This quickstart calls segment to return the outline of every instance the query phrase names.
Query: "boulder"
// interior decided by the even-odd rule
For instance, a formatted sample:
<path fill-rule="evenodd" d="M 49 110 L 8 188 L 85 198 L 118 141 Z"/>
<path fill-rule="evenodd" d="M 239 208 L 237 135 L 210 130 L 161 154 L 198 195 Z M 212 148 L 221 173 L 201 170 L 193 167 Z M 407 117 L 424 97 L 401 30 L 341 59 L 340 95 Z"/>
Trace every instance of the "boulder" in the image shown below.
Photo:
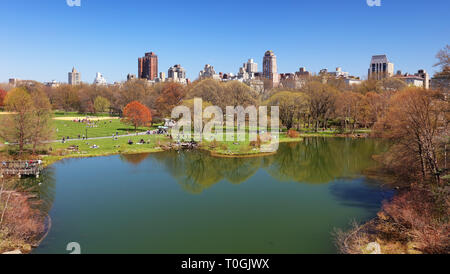
<path fill-rule="evenodd" d="M 371 242 L 373 243 L 370 243 L 366 246 L 365 251 L 366 252 L 369 254 L 382 254 L 381 249 L 381 248 L 380 244 L 376 242 Z"/>
<path fill-rule="evenodd" d="M 5 255 L 19 255 L 23 253 L 19 250 L 15 250 L 13 251 L 2 253 Z"/>

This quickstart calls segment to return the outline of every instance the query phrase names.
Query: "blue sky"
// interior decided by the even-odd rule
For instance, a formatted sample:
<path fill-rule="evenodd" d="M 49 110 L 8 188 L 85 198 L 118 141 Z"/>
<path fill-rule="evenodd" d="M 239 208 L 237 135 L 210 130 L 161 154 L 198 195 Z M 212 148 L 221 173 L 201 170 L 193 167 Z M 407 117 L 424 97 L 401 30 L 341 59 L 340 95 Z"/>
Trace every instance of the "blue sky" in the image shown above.
<path fill-rule="evenodd" d="M 0 0 L 1 21 L 0 28 L 0 82 L 6 82 L 8 78 L 32 79 L 40 81 L 67 81 L 67 74 L 74 65 L 81 72 L 83 81 L 93 82 L 96 72 L 102 72 L 109 82 L 125 80 L 128 73 L 137 74 L 137 58 L 150 51 L 156 52 L 159 57 L 159 70 L 166 72 L 170 66 L 178 63 L 187 69 L 188 77 L 195 79 L 205 64 L 212 64 L 218 72 L 236 72 L 248 58 L 254 58 L 261 69 L 262 57 L 266 50 L 272 49 L 278 57 L 279 72 L 295 72 L 302 65 L 314 73 L 323 68 L 334 69 L 339 66 L 357 76 L 366 76 L 371 56 L 375 54 L 387 54 L 396 69 L 412 73 L 422 68 L 434 73 L 435 56 L 438 50 L 450 43 L 450 0 L 381 0 L 381 7 L 369 7 L 365 0 L 286 0 L 282 1 L 246 0 L 235 1 L 173 0 L 81 0 L 81 7 L 69 7 L 64 0 Z"/>

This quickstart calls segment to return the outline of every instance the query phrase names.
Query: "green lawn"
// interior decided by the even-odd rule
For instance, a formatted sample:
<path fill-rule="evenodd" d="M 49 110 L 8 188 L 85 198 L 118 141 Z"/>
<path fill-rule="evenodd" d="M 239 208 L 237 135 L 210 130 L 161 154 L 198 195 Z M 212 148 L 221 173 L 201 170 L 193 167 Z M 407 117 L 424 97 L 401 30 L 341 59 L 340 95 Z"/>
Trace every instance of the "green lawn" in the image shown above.
<path fill-rule="evenodd" d="M 69 141 L 65 143 L 58 142 L 47 145 L 51 150 L 52 155 L 44 158 L 46 165 L 63 158 L 78 157 L 87 157 L 120 154 L 147 153 L 160 151 L 162 150 L 158 147 L 167 143 L 170 141 L 167 137 L 159 135 L 147 135 L 143 136 L 120 137 L 117 141 L 112 138 L 94 140 L 78 141 Z M 79 152 L 73 152 L 66 150 L 72 146 L 79 146 Z M 136 144 L 142 139 L 149 144 Z M 131 139 L 134 143 L 133 145 L 129 145 L 127 141 Z M 95 144 L 99 148 L 92 148 Z"/>
<path fill-rule="evenodd" d="M 101 120 L 95 123 L 95 127 L 88 127 L 87 124 L 70 121 L 54 120 L 52 121 L 56 132 L 56 136 L 57 140 L 61 139 L 68 136 L 72 139 L 77 139 L 79 134 L 81 137 L 86 134 L 86 130 L 88 138 L 101 137 L 106 137 L 111 136 L 117 132 L 120 135 L 131 134 L 135 132 L 134 127 L 123 123 L 118 119 L 113 119 L 111 120 Z M 147 128 L 142 127 L 137 130 L 139 132 L 147 131 L 150 128 L 146 127 Z M 92 118 L 92 121 L 95 121 L 95 118 Z"/>

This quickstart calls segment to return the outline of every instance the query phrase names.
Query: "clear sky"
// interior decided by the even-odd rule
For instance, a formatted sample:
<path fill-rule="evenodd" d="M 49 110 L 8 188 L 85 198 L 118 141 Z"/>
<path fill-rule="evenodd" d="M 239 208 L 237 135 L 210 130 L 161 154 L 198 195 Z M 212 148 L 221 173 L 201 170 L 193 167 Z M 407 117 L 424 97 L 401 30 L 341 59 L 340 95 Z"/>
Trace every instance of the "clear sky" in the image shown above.
<path fill-rule="evenodd" d="M 266 50 L 273 50 L 277 56 L 279 72 L 295 72 L 302 66 L 315 73 L 324 67 L 333 70 L 339 66 L 355 75 L 365 77 L 373 54 L 387 54 L 397 70 L 413 73 L 422 68 L 434 73 L 435 56 L 438 50 L 450 43 L 450 0 L 381 0 L 381 7 L 369 7 L 365 0 L 238 0 L 217 1 L 213 0 L 81 0 L 81 7 L 69 7 L 65 0 L 0 0 L 1 19 L 0 28 L 0 82 L 5 82 L 10 78 L 30 79 L 41 81 L 67 81 L 67 73 L 75 66 L 82 74 L 82 81 L 93 83 L 96 72 L 101 72 L 109 82 L 125 80 L 128 73 L 137 74 L 137 58 L 143 56 L 145 52 L 154 51 L 159 55 L 159 70 L 167 73 L 167 69 L 174 64 L 181 64 L 187 71 L 188 77 L 195 79 L 205 64 L 212 64 L 217 71 L 237 73 L 238 69 L 249 58 L 255 59 L 261 70 L 262 56 Z"/>

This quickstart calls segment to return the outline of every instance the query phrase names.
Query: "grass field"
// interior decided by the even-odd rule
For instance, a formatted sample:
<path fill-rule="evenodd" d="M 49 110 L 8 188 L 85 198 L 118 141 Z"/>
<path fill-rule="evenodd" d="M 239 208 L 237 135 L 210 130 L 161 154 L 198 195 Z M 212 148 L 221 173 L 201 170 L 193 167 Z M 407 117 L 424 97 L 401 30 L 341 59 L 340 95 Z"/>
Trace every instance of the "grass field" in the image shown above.
<path fill-rule="evenodd" d="M 63 158 L 78 157 L 86 157 L 101 156 L 119 154 L 148 153 L 152 152 L 163 151 L 158 147 L 169 142 L 168 138 L 160 135 L 148 135 L 144 136 L 139 136 L 121 137 L 116 140 L 112 138 L 81 141 L 69 141 L 64 144 L 60 142 L 47 145 L 51 148 L 51 155 L 44 158 L 47 165 L 55 161 Z M 66 150 L 72 146 L 78 146 L 79 148 L 78 152 L 73 152 Z M 136 144 L 142 139 L 150 143 L 141 145 Z M 135 143 L 132 145 L 128 145 L 128 140 L 131 140 Z M 99 148 L 92 148 L 95 144 Z"/>
<path fill-rule="evenodd" d="M 133 136 L 119 137 L 116 141 L 112 138 L 78 141 L 69 141 L 65 143 L 57 142 L 47 145 L 51 150 L 51 155 L 44 158 L 44 160 L 47 165 L 64 158 L 81 157 L 87 157 L 102 156 L 120 154 L 126 154 L 149 153 L 162 151 L 161 147 L 174 141 L 163 135 L 142 135 L 140 136 Z M 231 155 L 235 156 L 256 155 L 261 153 L 260 149 L 251 147 L 249 140 L 241 142 L 231 142 L 227 141 L 221 142 L 203 142 L 201 148 L 209 151 L 217 155 Z M 297 142 L 302 140 L 302 138 L 291 139 L 284 135 L 280 135 L 280 142 Z M 76 145 L 80 149 L 76 152 L 69 151 L 68 148 Z M 142 138 L 147 144 L 137 144 Z M 132 140 L 135 143 L 132 145 L 128 145 L 128 140 Z M 92 148 L 95 144 L 99 148 Z"/>
<path fill-rule="evenodd" d="M 99 137 L 108 137 L 113 135 L 117 133 L 120 135 L 133 134 L 135 131 L 134 127 L 123 123 L 118 119 L 113 119 L 99 120 L 95 118 L 92 118 L 91 121 L 99 121 L 94 123 L 94 126 L 89 127 L 86 123 L 82 123 L 74 122 L 71 120 L 53 120 L 52 122 L 54 126 L 57 140 L 59 140 L 65 137 L 70 137 L 70 139 L 76 139 L 84 135 L 90 138 Z M 150 128 L 146 127 L 147 128 L 142 127 L 137 129 L 138 132 L 143 132 L 148 130 Z"/>

